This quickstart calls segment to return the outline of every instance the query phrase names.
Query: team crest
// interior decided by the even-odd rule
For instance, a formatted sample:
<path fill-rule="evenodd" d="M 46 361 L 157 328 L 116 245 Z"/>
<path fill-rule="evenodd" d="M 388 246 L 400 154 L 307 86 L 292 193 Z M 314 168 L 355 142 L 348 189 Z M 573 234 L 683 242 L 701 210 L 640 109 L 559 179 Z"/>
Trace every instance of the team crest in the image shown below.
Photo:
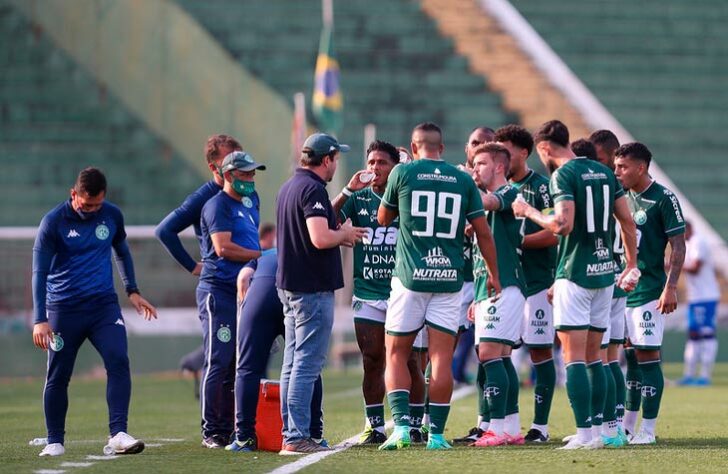
<path fill-rule="evenodd" d="M 644 225 L 647 221 L 647 216 L 645 211 L 644 210 L 640 209 L 633 214 L 633 218 L 636 224 L 639 225 Z"/>
<path fill-rule="evenodd" d="M 253 206 L 253 202 L 248 196 L 242 198 L 242 204 L 247 208 L 252 208 Z"/>
<path fill-rule="evenodd" d="M 230 342 L 231 338 L 231 332 L 228 326 L 222 326 L 218 329 L 217 333 L 217 337 L 219 341 L 225 343 Z"/>
<path fill-rule="evenodd" d="M 101 224 L 96 227 L 95 232 L 95 236 L 100 240 L 105 240 L 109 237 L 110 233 L 110 231 L 108 227 L 104 224 Z"/>
<path fill-rule="evenodd" d="M 50 347 L 54 352 L 58 352 L 62 350 L 64 346 L 64 341 L 60 335 L 61 334 L 54 334 L 52 339 L 50 343 Z"/>
<path fill-rule="evenodd" d="M 355 300 L 352 306 L 355 312 L 356 310 L 357 312 L 361 310 L 363 306 L 363 304 L 361 301 Z"/>

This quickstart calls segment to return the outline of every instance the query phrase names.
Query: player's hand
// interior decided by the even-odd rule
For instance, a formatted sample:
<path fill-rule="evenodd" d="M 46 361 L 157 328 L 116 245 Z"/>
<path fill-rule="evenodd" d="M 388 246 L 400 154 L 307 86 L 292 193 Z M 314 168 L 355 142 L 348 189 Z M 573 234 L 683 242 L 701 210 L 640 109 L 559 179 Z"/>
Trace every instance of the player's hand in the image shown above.
<path fill-rule="evenodd" d="M 628 267 L 622 272 L 618 278 L 616 286 L 617 286 L 627 292 L 630 292 L 634 290 L 639 282 L 640 273 L 637 267 Z"/>
<path fill-rule="evenodd" d="M 472 323 L 476 322 L 475 321 L 475 304 L 471 303 L 468 308 L 467 313 L 467 320 Z"/>
<path fill-rule="evenodd" d="M 658 301 L 656 309 L 665 315 L 671 313 L 676 310 L 677 306 L 677 291 L 675 287 L 665 286 L 665 287 Z"/>
<path fill-rule="evenodd" d="M 353 247 L 356 243 L 360 242 L 367 232 L 365 228 L 359 227 L 354 227 L 351 222 L 351 219 L 347 219 L 344 223 L 341 224 L 339 231 L 343 233 L 344 237 L 341 244 L 348 247 Z"/>
<path fill-rule="evenodd" d="M 254 271 L 252 268 L 244 267 L 239 273 L 237 279 L 237 298 L 239 303 L 244 300 L 248 289 L 249 288 Z"/>
<path fill-rule="evenodd" d="M 195 267 L 191 273 L 195 276 L 199 276 L 201 273 L 203 266 L 201 262 L 197 262 Z"/>
<path fill-rule="evenodd" d="M 489 274 L 487 279 L 486 286 L 488 295 L 492 295 L 491 298 L 493 302 L 497 301 L 500 298 L 502 289 L 499 279 L 495 279 Z"/>
<path fill-rule="evenodd" d="M 546 294 L 547 300 L 549 304 L 553 305 L 554 291 L 554 287 L 552 286 L 550 287 L 549 287 Z"/>
<path fill-rule="evenodd" d="M 143 316 L 145 320 L 150 321 L 148 320 L 157 319 L 157 312 L 156 308 L 145 299 L 138 293 L 132 293 L 129 297 L 131 302 L 138 314 Z"/>
<path fill-rule="evenodd" d="M 36 323 L 33 328 L 33 334 L 32 334 L 34 345 L 39 348 L 43 350 L 47 350 L 53 338 L 53 333 L 50 327 L 48 322 L 42 322 L 40 323 Z"/>
<path fill-rule="evenodd" d="M 525 200 L 515 200 L 512 204 L 512 208 L 513 212 L 516 217 L 523 218 L 527 217 L 527 214 L 531 207 Z"/>
<path fill-rule="evenodd" d="M 464 230 L 465 236 L 471 239 L 474 234 L 474 230 L 472 225 L 468 223 L 465 227 Z"/>
<path fill-rule="evenodd" d="M 366 183 L 363 183 L 359 178 L 361 174 L 366 173 L 371 173 L 367 170 L 360 170 L 355 173 L 351 178 L 346 187 L 350 189 L 350 190 L 354 192 L 365 188 L 370 185 L 373 180 Z"/>

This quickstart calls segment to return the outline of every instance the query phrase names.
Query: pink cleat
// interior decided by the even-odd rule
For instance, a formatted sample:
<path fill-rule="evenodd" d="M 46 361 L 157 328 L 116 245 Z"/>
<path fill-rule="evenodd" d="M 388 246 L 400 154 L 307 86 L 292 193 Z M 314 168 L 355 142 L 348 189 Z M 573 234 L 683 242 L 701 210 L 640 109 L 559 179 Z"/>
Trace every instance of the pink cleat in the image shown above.
<path fill-rule="evenodd" d="M 511 435 L 507 433 L 504 434 L 508 445 L 524 445 L 525 443 L 525 437 L 520 433 L 514 434 L 516 435 Z"/>
<path fill-rule="evenodd" d="M 472 446 L 479 447 L 486 447 L 499 446 L 508 444 L 507 435 L 498 435 L 493 432 L 489 430 L 484 433 L 480 438 L 472 444 Z"/>

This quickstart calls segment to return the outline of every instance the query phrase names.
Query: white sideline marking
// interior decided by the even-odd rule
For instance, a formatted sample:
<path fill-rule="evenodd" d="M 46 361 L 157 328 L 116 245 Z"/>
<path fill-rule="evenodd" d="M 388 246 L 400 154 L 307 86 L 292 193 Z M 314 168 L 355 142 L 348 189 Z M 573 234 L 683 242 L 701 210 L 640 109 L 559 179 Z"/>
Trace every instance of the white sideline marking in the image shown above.
<path fill-rule="evenodd" d="M 43 470 L 37 470 L 33 472 L 36 474 L 61 474 L 66 472 L 67 471 L 63 470 L 41 469 Z"/>
<path fill-rule="evenodd" d="M 88 467 L 93 465 L 95 463 L 89 462 L 64 462 L 59 466 L 62 467 Z"/>
<path fill-rule="evenodd" d="M 87 455 L 86 458 L 88 460 L 96 460 L 103 461 L 117 459 L 120 457 L 116 455 Z"/>
<path fill-rule="evenodd" d="M 145 447 L 159 447 L 163 446 L 163 443 L 145 443 Z"/>
<path fill-rule="evenodd" d="M 292 474 L 297 472 L 304 468 L 316 463 L 331 455 L 341 452 L 355 445 L 358 439 L 359 433 L 349 438 L 334 446 L 332 450 L 307 455 L 294 462 L 272 470 L 269 474 Z M 474 386 L 466 386 L 458 389 L 454 391 L 451 398 L 451 402 L 461 399 L 475 392 Z M 390 429 L 394 423 L 390 420 L 385 426 Z"/>
<path fill-rule="evenodd" d="M 169 442 L 182 442 L 186 440 L 182 438 L 157 438 L 155 439 L 151 439 L 152 441 Z"/>

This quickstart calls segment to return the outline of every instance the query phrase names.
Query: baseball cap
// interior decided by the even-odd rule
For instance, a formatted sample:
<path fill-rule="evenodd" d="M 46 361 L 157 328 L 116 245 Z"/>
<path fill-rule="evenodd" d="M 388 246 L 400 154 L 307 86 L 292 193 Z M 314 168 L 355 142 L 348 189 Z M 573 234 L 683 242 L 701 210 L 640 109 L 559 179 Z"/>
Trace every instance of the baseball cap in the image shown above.
<path fill-rule="evenodd" d="M 309 136 L 305 141 L 303 145 L 304 149 L 308 148 L 312 150 L 315 156 L 324 156 L 334 151 L 347 152 L 350 150 L 350 146 L 345 144 L 341 144 L 331 135 L 323 133 L 317 133 Z"/>
<path fill-rule="evenodd" d="M 234 151 L 225 156 L 221 166 L 221 172 L 224 173 L 235 169 L 246 172 L 258 169 L 265 170 L 266 166 L 262 164 L 255 162 L 252 156 L 242 151 Z"/>

